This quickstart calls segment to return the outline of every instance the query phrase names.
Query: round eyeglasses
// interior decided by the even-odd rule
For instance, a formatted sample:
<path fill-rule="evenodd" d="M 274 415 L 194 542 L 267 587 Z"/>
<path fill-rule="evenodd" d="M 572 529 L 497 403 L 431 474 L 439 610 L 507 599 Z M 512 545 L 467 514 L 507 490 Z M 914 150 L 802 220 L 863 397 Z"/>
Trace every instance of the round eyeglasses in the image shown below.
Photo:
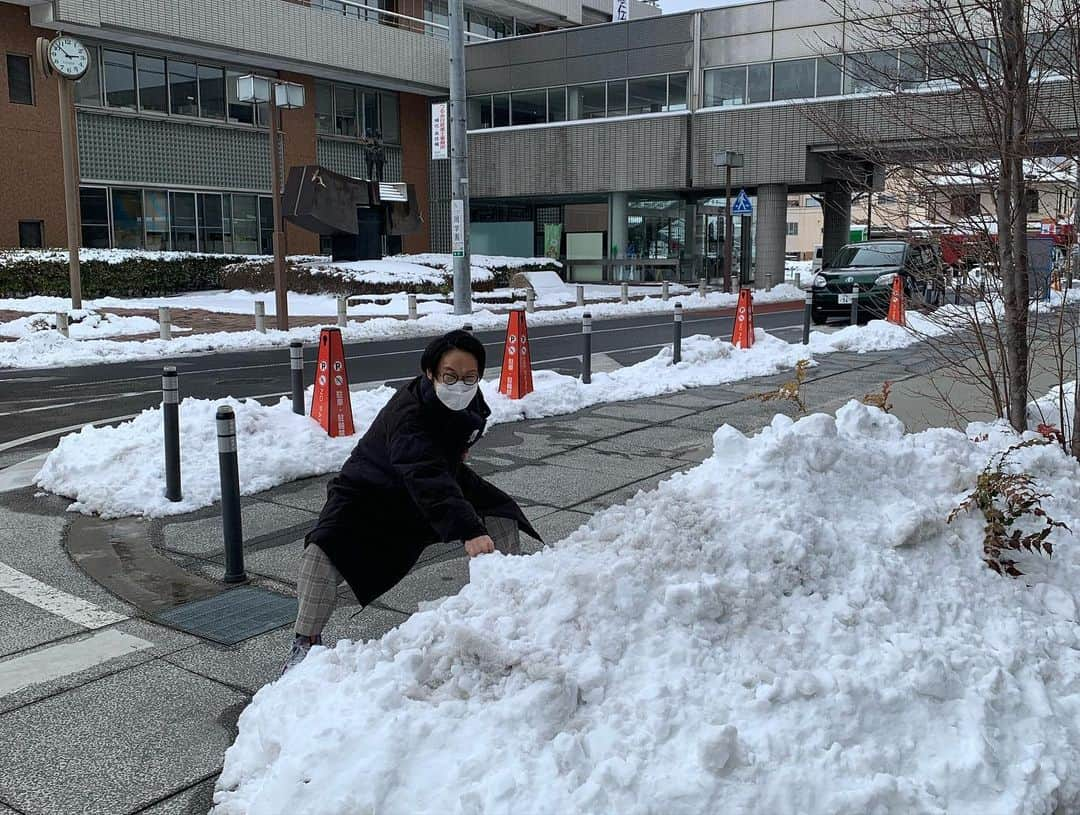
<path fill-rule="evenodd" d="M 469 374 L 461 378 L 455 373 L 451 371 L 447 371 L 438 376 L 439 381 L 446 385 L 453 385 L 459 382 L 463 383 L 467 386 L 471 387 L 477 384 L 480 377 L 476 374 Z"/>

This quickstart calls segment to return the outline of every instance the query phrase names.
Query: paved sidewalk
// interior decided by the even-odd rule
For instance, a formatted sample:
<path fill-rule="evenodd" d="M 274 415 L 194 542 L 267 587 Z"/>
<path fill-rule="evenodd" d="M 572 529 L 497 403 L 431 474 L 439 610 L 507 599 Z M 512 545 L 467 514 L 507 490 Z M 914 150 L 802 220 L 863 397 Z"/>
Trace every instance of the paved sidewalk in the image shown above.
<path fill-rule="evenodd" d="M 258 688 L 275 678 L 292 635 L 287 625 L 227 647 L 162 624 L 159 616 L 173 607 L 223 592 L 221 526 L 217 507 L 164 521 L 127 520 L 111 523 L 64 513 L 66 502 L 54 497 L 37 498 L 26 490 L 0 497 L 0 560 L 74 599 L 81 598 L 118 620 L 90 628 L 83 612 L 67 600 L 55 612 L 0 592 L 0 779 L 0 811 L 42 815 L 147 813 L 176 815 L 207 812 L 225 749 L 235 737 L 237 718 Z M 725 422 L 750 433 L 767 424 L 775 412 L 793 413 L 793 405 L 753 398 L 792 378 L 787 374 L 632 402 L 603 405 L 573 415 L 494 427 L 470 458 L 475 469 L 518 498 L 549 545 L 557 542 L 597 513 L 708 457 L 714 430 Z M 253 585 L 292 597 L 302 539 L 322 504 L 327 476 L 287 485 L 244 500 L 245 561 Z M 468 563 L 459 544 L 430 547 L 415 570 L 400 585 L 361 612 L 344 591 L 325 638 L 375 638 L 407 619 L 420 603 L 455 593 L 468 579 Z M 848 400 L 879 390 L 883 381 L 909 378 L 926 371 L 926 360 L 914 348 L 890 353 L 824 356 L 810 373 L 802 394 L 809 410 L 833 412 Z M 526 539 L 526 549 L 534 552 L 540 545 Z"/>

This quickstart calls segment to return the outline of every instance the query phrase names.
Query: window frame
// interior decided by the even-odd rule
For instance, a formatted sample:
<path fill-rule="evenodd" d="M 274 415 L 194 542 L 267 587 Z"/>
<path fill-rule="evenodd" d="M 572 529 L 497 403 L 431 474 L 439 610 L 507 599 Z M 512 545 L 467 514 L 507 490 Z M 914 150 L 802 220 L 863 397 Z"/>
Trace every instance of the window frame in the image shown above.
<path fill-rule="evenodd" d="M 818 61 L 816 56 L 812 56 L 772 61 L 770 101 L 796 101 L 816 98 Z M 796 63 L 811 63 L 811 96 L 786 96 L 782 98 L 777 97 L 776 79 L 777 75 L 776 66 L 789 65 Z"/>
<path fill-rule="evenodd" d="M 5 56 L 5 70 L 7 82 L 8 98 L 8 103 L 28 106 L 37 106 L 37 89 L 34 74 L 34 60 L 32 56 L 18 51 L 6 51 Z M 15 100 L 12 95 L 12 81 L 10 65 L 13 58 L 27 61 L 27 77 L 29 84 L 29 101 Z"/>
<path fill-rule="evenodd" d="M 18 219 L 19 248 L 26 249 L 39 249 L 44 248 L 45 238 L 44 219 Z M 37 246 L 30 246 L 26 245 L 23 239 L 23 231 L 24 225 L 36 225 L 39 240 Z"/>

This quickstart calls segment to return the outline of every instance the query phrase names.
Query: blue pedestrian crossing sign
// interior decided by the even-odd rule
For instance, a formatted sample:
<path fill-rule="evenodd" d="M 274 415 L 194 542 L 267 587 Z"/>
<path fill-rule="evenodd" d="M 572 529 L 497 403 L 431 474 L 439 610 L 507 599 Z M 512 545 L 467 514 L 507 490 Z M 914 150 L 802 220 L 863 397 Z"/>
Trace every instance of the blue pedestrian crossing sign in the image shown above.
<path fill-rule="evenodd" d="M 750 199 L 745 190 L 741 188 L 732 205 L 732 214 L 740 216 L 749 216 L 753 214 L 753 207 Z"/>

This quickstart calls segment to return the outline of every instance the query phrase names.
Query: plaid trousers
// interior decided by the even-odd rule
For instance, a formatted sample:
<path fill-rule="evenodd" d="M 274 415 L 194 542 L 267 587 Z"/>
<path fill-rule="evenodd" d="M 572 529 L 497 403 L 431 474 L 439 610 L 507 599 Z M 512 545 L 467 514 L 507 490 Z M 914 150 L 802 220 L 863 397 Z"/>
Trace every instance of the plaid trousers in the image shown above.
<path fill-rule="evenodd" d="M 338 587 L 345 581 L 318 544 L 309 544 L 304 550 L 300 563 L 297 588 L 299 605 L 295 631 L 297 635 L 312 637 L 320 636 L 335 607 Z M 520 534 L 515 520 L 487 515 L 483 520 L 497 551 L 510 555 L 521 554 Z"/>

